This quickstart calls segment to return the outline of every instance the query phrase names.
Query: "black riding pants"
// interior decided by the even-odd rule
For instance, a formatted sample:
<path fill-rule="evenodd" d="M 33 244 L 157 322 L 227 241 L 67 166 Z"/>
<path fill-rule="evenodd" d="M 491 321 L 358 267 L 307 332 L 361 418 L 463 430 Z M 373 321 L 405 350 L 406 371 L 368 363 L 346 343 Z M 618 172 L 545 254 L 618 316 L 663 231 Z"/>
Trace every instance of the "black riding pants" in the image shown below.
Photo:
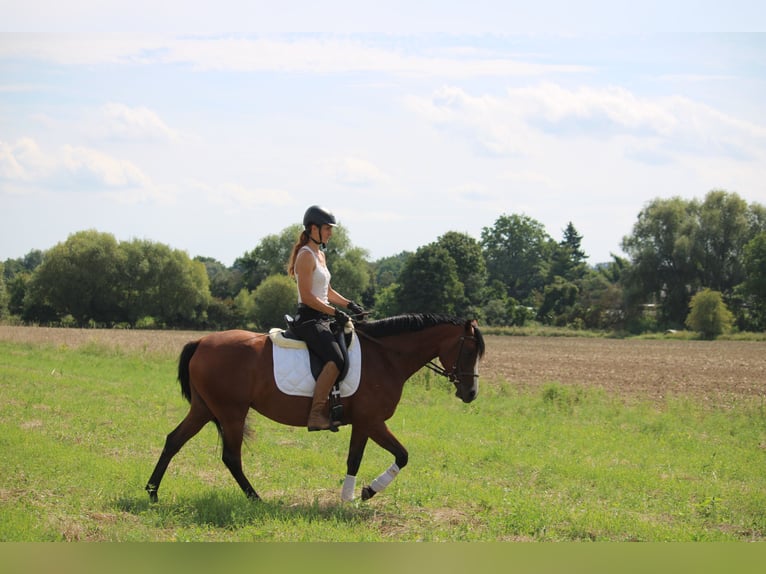
<path fill-rule="evenodd" d="M 335 363 L 339 370 L 343 370 L 344 362 L 343 354 L 335 336 L 334 329 L 336 325 L 334 318 L 306 306 L 300 305 L 293 324 L 293 330 L 298 337 L 305 341 L 310 350 L 320 357 L 325 364 L 331 361 Z"/>

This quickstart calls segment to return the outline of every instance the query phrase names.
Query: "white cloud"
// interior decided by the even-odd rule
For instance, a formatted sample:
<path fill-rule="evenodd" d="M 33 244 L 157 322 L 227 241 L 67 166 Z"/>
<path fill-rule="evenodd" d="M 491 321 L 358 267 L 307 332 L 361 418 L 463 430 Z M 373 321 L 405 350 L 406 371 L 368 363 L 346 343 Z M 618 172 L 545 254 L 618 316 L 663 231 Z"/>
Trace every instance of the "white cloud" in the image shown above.
<path fill-rule="evenodd" d="M 43 151 L 32 138 L 22 138 L 14 144 L 0 141 L 0 179 L 18 190 L 22 186 L 31 189 L 46 191 L 56 190 L 73 191 L 106 191 L 132 188 L 147 189 L 152 187 L 150 179 L 132 162 L 111 156 L 95 149 L 79 146 L 67 145 L 53 152 Z"/>
<path fill-rule="evenodd" d="M 145 187 L 150 183 L 148 178 L 139 168 L 129 161 L 112 157 L 95 149 L 77 146 L 67 146 L 63 148 L 61 156 L 61 166 L 64 172 L 74 178 L 76 184 L 84 184 L 86 188 L 104 186 L 108 188 Z"/>
<path fill-rule="evenodd" d="M 362 72 L 375 72 L 412 76 L 436 76 L 445 78 L 534 76 L 552 73 L 579 73 L 591 69 L 585 66 L 545 64 L 526 61 L 504 54 L 485 53 L 471 49 L 461 50 L 455 47 L 425 54 L 412 51 L 389 40 L 385 42 L 363 41 L 350 36 L 304 35 L 291 38 L 259 36 L 174 37 L 170 36 L 123 34 L 5 34 L 0 45 L 0 59 L 37 59 L 63 65 L 122 64 L 133 65 L 153 63 L 189 65 L 200 71 L 218 70 L 249 72 L 277 72 L 327 74 Z"/>
<path fill-rule="evenodd" d="M 379 168 L 370 161 L 356 157 L 349 156 L 330 160 L 324 163 L 326 170 L 331 178 L 335 181 L 343 185 L 355 187 L 368 187 L 387 182 L 390 179 Z"/>
<path fill-rule="evenodd" d="M 457 87 L 445 86 L 436 91 L 430 98 L 411 96 L 405 98 L 405 106 L 434 125 L 469 142 L 479 153 L 493 155 L 514 155 L 523 153 L 529 148 L 529 129 L 524 120 L 523 113 L 511 99 L 488 95 L 474 96 Z"/>
<path fill-rule="evenodd" d="M 430 123 L 464 138 L 472 145 L 486 153 L 502 155 L 528 154 L 535 148 L 542 153 L 541 139 L 550 136 L 572 139 L 584 138 L 614 143 L 627 142 L 624 155 L 650 163 L 663 163 L 683 154 L 699 154 L 705 156 L 724 156 L 742 159 L 763 158 L 766 141 L 766 127 L 729 116 L 709 106 L 681 96 L 657 98 L 640 97 L 621 87 L 567 89 L 555 84 L 546 84 L 509 90 L 502 96 L 472 95 L 458 87 L 443 87 L 428 98 L 410 96 L 407 100 L 407 107 Z"/>
<path fill-rule="evenodd" d="M 22 138 L 13 144 L 0 141 L 0 180 L 22 183 L 46 178 L 53 169 L 54 162 L 42 152 L 36 142 L 31 138 Z"/>
<path fill-rule="evenodd" d="M 139 141 L 166 140 L 172 141 L 179 138 L 177 131 L 171 128 L 153 111 L 145 107 L 130 107 L 124 104 L 113 102 L 104 105 L 98 111 L 95 124 L 94 135 L 101 137 L 120 140 L 135 140 Z"/>

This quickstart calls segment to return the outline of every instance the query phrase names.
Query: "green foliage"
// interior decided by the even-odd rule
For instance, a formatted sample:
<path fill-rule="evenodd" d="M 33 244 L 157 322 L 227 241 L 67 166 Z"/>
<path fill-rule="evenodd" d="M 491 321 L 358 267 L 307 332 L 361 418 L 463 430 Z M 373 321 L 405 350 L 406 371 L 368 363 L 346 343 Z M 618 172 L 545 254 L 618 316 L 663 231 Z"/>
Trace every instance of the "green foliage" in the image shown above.
<path fill-rule="evenodd" d="M 120 286 L 122 282 L 121 269 L 123 258 L 115 238 L 110 234 L 89 230 L 70 235 L 66 242 L 58 244 L 46 253 L 42 263 L 35 271 L 30 282 L 28 295 L 30 308 L 48 306 L 59 316 L 71 315 L 78 326 L 85 326 L 92 322 L 114 323 L 120 321 L 120 310 L 121 299 Z"/>
<path fill-rule="evenodd" d="M 382 258 L 371 264 L 374 279 L 375 283 L 379 289 L 383 289 L 397 282 L 399 276 L 407 261 L 414 253 L 405 251 L 396 255 Z"/>
<path fill-rule="evenodd" d="M 698 202 L 685 200 L 676 197 L 668 200 L 656 199 L 642 210 L 634 227 L 632 235 L 623 239 L 623 248 L 633 259 L 633 269 L 629 279 L 639 287 L 643 297 L 642 303 L 652 296 L 660 301 L 660 321 L 668 326 L 681 326 L 686 316 L 689 302 L 689 288 L 695 289 L 698 285 L 697 264 L 690 239 L 696 235 L 698 224 L 695 214 L 699 208 Z"/>
<path fill-rule="evenodd" d="M 463 286 L 459 279 L 455 261 L 447 249 L 435 243 L 419 248 L 407 262 L 401 273 L 396 297 L 399 312 L 430 312 L 455 314 L 464 297 Z"/>
<path fill-rule="evenodd" d="M 755 203 L 749 205 L 736 194 L 714 189 L 701 200 L 655 199 L 641 211 L 631 233 L 621 244 L 629 258 L 612 255 L 612 261 L 587 267 L 582 237 L 570 221 L 558 243 L 549 237 L 541 223 L 525 215 L 501 215 L 491 227 L 483 228 L 480 242 L 461 232 L 449 231 L 427 246 L 369 263 L 367 251 L 353 246 L 343 225 L 336 227 L 326 252 L 334 289 L 364 305 L 376 318 L 403 312 L 434 311 L 479 319 L 483 323 L 495 326 L 521 326 L 535 318 L 547 325 L 639 333 L 683 328 L 692 294 L 706 288 L 719 291 L 739 330 L 766 331 L 766 207 Z M 302 229 L 298 223 L 265 238 L 228 268 L 211 257 L 197 257 L 192 265 L 185 253 L 148 241 L 116 242 L 112 236 L 94 231 L 79 232 L 47 252 L 33 251 L 22 258 L 5 260 L 0 287 L 0 311 L 16 320 L 45 324 L 196 327 L 208 329 L 250 325 L 254 322 L 253 293 L 270 276 L 283 274 L 292 248 Z"/>
<path fill-rule="evenodd" d="M 704 289 L 692 297 L 690 305 L 690 311 L 686 319 L 686 325 L 691 329 L 700 333 L 705 339 L 712 339 L 730 330 L 733 322 L 733 316 L 724 303 L 720 292 Z"/>
<path fill-rule="evenodd" d="M 658 320 L 661 327 L 676 327 L 682 325 L 686 316 L 691 294 L 702 288 L 709 288 L 720 292 L 728 302 L 735 303 L 733 296 L 738 287 L 746 278 L 744 263 L 745 246 L 759 233 L 766 231 L 766 219 L 763 215 L 763 207 L 756 205 L 749 206 L 735 193 L 713 190 L 701 201 L 676 198 L 654 200 L 640 213 L 631 235 L 623 239 L 623 249 L 632 257 L 633 267 L 623 278 L 629 294 L 629 303 L 632 307 L 651 301 L 658 302 L 660 311 Z"/>
<path fill-rule="evenodd" d="M 488 274 L 481 246 L 476 240 L 466 234 L 452 231 L 445 234 L 438 239 L 436 243 L 447 251 L 455 263 L 458 281 L 463 285 L 463 299 L 455 303 L 455 315 L 473 318 L 477 318 L 484 298 Z"/>
<path fill-rule="evenodd" d="M 575 284 L 557 276 L 552 282 L 544 287 L 542 301 L 538 311 L 537 317 L 543 324 L 559 324 L 559 326 L 565 326 L 568 322 L 568 316 L 574 306 L 578 296 L 579 292 L 578 288 Z"/>
<path fill-rule="evenodd" d="M 396 315 L 399 311 L 399 305 L 397 297 L 399 286 L 397 283 L 392 283 L 377 291 L 374 301 L 374 307 L 376 314 L 379 318 Z"/>
<path fill-rule="evenodd" d="M 24 274 L 19 274 L 14 281 L 14 294 L 23 292 L 23 314 L 26 319 L 46 323 L 59 321 L 65 324 L 80 326 L 125 324 L 132 326 L 148 318 L 162 326 L 190 326 L 203 320 L 210 298 L 208 278 L 203 263 L 191 261 L 186 253 L 145 239 L 118 243 L 112 235 L 91 230 L 76 233 L 46 252 L 41 263 L 27 280 Z"/>
<path fill-rule="evenodd" d="M 568 281 L 576 281 L 582 278 L 586 272 L 587 268 L 585 262 L 587 255 L 582 251 L 581 246 L 582 237 L 577 231 L 572 222 L 569 222 L 564 232 L 563 239 L 554 247 L 551 259 L 551 263 L 549 273 L 551 277 L 561 277 Z"/>
<path fill-rule="evenodd" d="M 481 244 L 490 280 L 496 280 L 506 286 L 507 295 L 523 303 L 529 301 L 534 291 L 543 289 L 554 244 L 541 223 L 526 215 L 501 215 L 492 227 L 485 227 L 481 234 Z"/>
<path fill-rule="evenodd" d="M 133 326 L 140 317 L 154 317 L 158 322 L 172 326 L 189 326 L 195 324 L 209 304 L 209 280 L 204 264 L 199 261 L 192 261 L 185 252 L 174 250 L 165 245 L 143 240 L 135 240 L 121 244 L 124 260 L 124 280 L 122 284 L 125 290 L 124 301 L 124 319 Z"/>
<path fill-rule="evenodd" d="M 4 275 L 4 266 L 2 262 L 0 262 L 0 319 L 4 319 L 8 313 L 8 303 L 10 298 L 6 287 Z"/>
<path fill-rule="evenodd" d="M 198 256 L 193 259 L 204 264 L 210 285 L 210 291 L 212 296 L 221 300 L 232 299 L 239 291 L 243 283 L 242 271 L 234 267 L 230 268 L 225 267 L 224 264 L 210 257 L 204 257 Z"/>
<path fill-rule="evenodd" d="M 745 280 L 741 286 L 741 292 L 747 305 L 749 326 L 762 331 L 766 330 L 766 230 L 758 234 L 745 246 L 743 264 L 745 271 Z"/>
<path fill-rule="evenodd" d="M 278 274 L 266 278 L 253 293 L 253 316 L 259 329 L 266 331 L 274 327 L 285 328 L 284 315 L 294 313 L 297 300 L 297 288 L 295 282 L 289 277 L 283 274 Z"/>

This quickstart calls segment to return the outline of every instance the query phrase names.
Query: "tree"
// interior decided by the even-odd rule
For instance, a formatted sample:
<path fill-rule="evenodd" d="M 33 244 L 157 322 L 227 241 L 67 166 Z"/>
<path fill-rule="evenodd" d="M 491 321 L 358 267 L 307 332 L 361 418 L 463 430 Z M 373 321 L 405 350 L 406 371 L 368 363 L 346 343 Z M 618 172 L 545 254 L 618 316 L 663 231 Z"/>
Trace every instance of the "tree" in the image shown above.
<path fill-rule="evenodd" d="M 381 289 L 385 288 L 397 282 L 402 270 L 413 253 L 408 251 L 403 251 L 396 255 L 382 258 L 373 263 L 371 268 L 376 288 Z"/>
<path fill-rule="evenodd" d="M 736 305 L 735 290 L 744 280 L 744 246 L 757 234 L 766 230 L 766 210 L 758 204 L 748 205 L 737 195 L 714 189 L 707 194 L 703 202 L 695 200 L 688 201 L 677 197 L 669 200 L 655 199 L 640 214 L 631 236 L 623 238 L 623 249 L 631 256 L 633 266 L 625 277 L 626 292 L 633 298 L 634 305 L 653 301 L 659 305 L 660 327 L 680 326 L 686 316 L 691 294 L 705 287 L 719 291 L 728 303 Z M 734 307 L 740 317 L 744 310 Z"/>
<path fill-rule="evenodd" d="M 197 323 L 204 321 L 206 311 L 210 298 L 209 283 L 205 267 L 201 262 L 191 260 L 186 252 L 179 250 L 171 250 L 159 273 L 156 295 L 154 302 L 155 316 L 167 325 L 177 327 L 192 326 Z"/>
<path fill-rule="evenodd" d="M 693 241 L 698 229 L 697 211 L 699 203 L 675 197 L 671 199 L 655 199 L 640 212 L 631 235 L 624 238 L 622 244 L 624 251 L 630 255 L 632 260 L 631 272 L 625 276 L 637 291 L 640 298 L 635 304 L 656 301 L 660 309 L 660 321 L 663 326 L 674 327 L 682 325 L 687 314 L 690 295 L 699 285 L 697 266 Z"/>
<path fill-rule="evenodd" d="M 554 247 L 551 259 L 551 267 L 549 273 L 550 278 L 558 276 L 568 281 L 576 281 L 580 279 L 585 275 L 587 268 L 585 261 L 588 257 L 581 249 L 582 236 L 578 233 L 573 224 L 569 222 L 564 232 L 562 240 Z"/>
<path fill-rule="evenodd" d="M 692 297 L 690 304 L 690 312 L 686 320 L 686 325 L 691 329 L 700 333 L 703 338 L 712 339 L 730 330 L 733 322 L 733 314 L 727 309 L 720 292 L 705 289 Z"/>
<path fill-rule="evenodd" d="M 426 246 L 419 248 L 409 260 L 402 271 L 396 294 L 398 312 L 430 312 L 452 314 L 456 313 L 456 308 L 464 298 L 463 286 L 458 277 L 456 263 L 447 250 L 435 242 Z"/>
<path fill-rule="evenodd" d="M 766 230 L 758 234 L 745 246 L 743 260 L 743 264 L 746 280 L 738 287 L 745 301 L 744 307 L 749 310 L 747 320 L 748 326 L 757 330 L 766 330 Z"/>
<path fill-rule="evenodd" d="M 284 274 L 276 274 L 265 279 L 253 293 L 253 317 L 257 326 L 264 331 L 274 327 L 285 327 L 284 315 L 294 313 L 297 299 L 297 286 L 291 278 Z"/>
<path fill-rule="evenodd" d="M 140 319 L 151 317 L 160 324 L 171 326 L 191 326 L 205 319 L 205 312 L 210 301 L 209 281 L 205 265 L 199 261 L 192 261 L 185 252 L 172 249 L 166 245 L 145 240 L 134 240 L 119 244 L 122 251 L 121 279 L 123 320 L 134 326 Z"/>
<path fill-rule="evenodd" d="M 481 307 L 487 282 L 487 272 L 481 245 L 474 239 L 467 234 L 454 231 L 450 231 L 439 238 L 436 243 L 442 247 L 450 254 L 456 265 L 458 280 L 462 283 L 464 292 L 464 300 L 458 303 L 455 310 L 456 315 L 477 318 Z"/>
<path fill-rule="evenodd" d="M 21 258 L 13 259 L 7 259 L 4 263 L 4 267 L 3 276 L 8 283 L 17 275 L 21 273 L 27 273 L 31 274 L 42 262 L 44 253 L 40 250 L 34 249 Z"/>
<path fill-rule="evenodd" d="M 544 287 L 542 302 L 538 308 L 537 317 L 543 324 L 555 324 L 559 326 L 566 326 L 569 322 L 569 315 L 576 302 L 579 291 L 578 287 L 573 283 L 557 275 L 553 281 Z"/>
<path fill-rule="evenodd" d="M 526 215 L 501 215 L 492 228 L 487 227 L 482 230 L 481 243 L 490 280 L 497 280 L 507 287 L 507 295 L 523 303 L 530 302 L 533 291 L 541 291 L 544 285 L 549 265 L 553 242 L 540 223 Z"/>
<path fill-rule="evenodd" d="M 234 298 L 242 287 L 242 271 L 233 267 L 228 269 L 224 264 L 213 258 L 198 256 L 193 259 L 204 264 L 208 277 L 210 285 L 210 291 L 212 296 L 222 300 Z"/>
<path fill-rule="evenodd" d="M 748 222 L 748 204 L 735 193 L 730 193 L 720 190 L 715 190 L 708 193 L 699 208 L 699 226 L 694 240 L 696 254 L 700 272 L 700 284 L 722 293 L 726 296 L 730 296 L 735 286 L 741 283 L 744 279 L 743 255 L 744 247 L 753 235 Z"/>
<path fill-rule="evenodd" d="M 51 308 L 59 318 L 70 315 L 78 325 L 85 326 L 92 322 L 110 324 L 119 320 L 120 310 L 120 272 L 121 256 L 116 239 L 110 234 L 90 230 L 76 233 L 69 236 L 66 242 L 58 244 L 46 253 L 42 262 L 32 275 L 25 305 L 29 310 Z M 48 319 L 39 315 L 37 319 Z"/>
<path fill-rule="evenodd" d="M 623 307 L 623 290 L 621 284 L 617 281 L 609 281 L 607 273 L 593 272 L 586 275 L 580 283 L 580 287 L 575 308 L 574 315 L 582 322 L 582 326 L 588 329 L 616 329 L 622 327 L 625 319 Z"/>
<path fill-rule="evenodd" d="M 9 295 L 6 286 L 4 276 L 4 266 L 2 262 L 0 262 L 0 319 L 3 319 L 8 313 L 8 307 Z"/>

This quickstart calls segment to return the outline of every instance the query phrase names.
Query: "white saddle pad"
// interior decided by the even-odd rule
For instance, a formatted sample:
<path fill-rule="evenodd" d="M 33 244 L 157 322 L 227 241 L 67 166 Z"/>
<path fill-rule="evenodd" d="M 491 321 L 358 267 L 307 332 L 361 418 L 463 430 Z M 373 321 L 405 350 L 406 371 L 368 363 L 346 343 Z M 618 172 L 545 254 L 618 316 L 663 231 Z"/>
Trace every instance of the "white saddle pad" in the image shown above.
<path fill-rule="evenodd" d="M 277 387 L 284 393 L 290 395 L 312 397 L 316 382 L 310 370 L 310 362 L 308 350 L 304 342 L 283 338 L 283 329 L 272 329 L 269 333 L 273 343 L 273 353 L 274 375 Z M 359 387 L 361 368 L 361 349 L 355 332 L 348 348 L 349 362 L 349 368 L 345 378 L 340 384 L 340 392 L 342 397 L 347 397 L 353 395 Z"/>

